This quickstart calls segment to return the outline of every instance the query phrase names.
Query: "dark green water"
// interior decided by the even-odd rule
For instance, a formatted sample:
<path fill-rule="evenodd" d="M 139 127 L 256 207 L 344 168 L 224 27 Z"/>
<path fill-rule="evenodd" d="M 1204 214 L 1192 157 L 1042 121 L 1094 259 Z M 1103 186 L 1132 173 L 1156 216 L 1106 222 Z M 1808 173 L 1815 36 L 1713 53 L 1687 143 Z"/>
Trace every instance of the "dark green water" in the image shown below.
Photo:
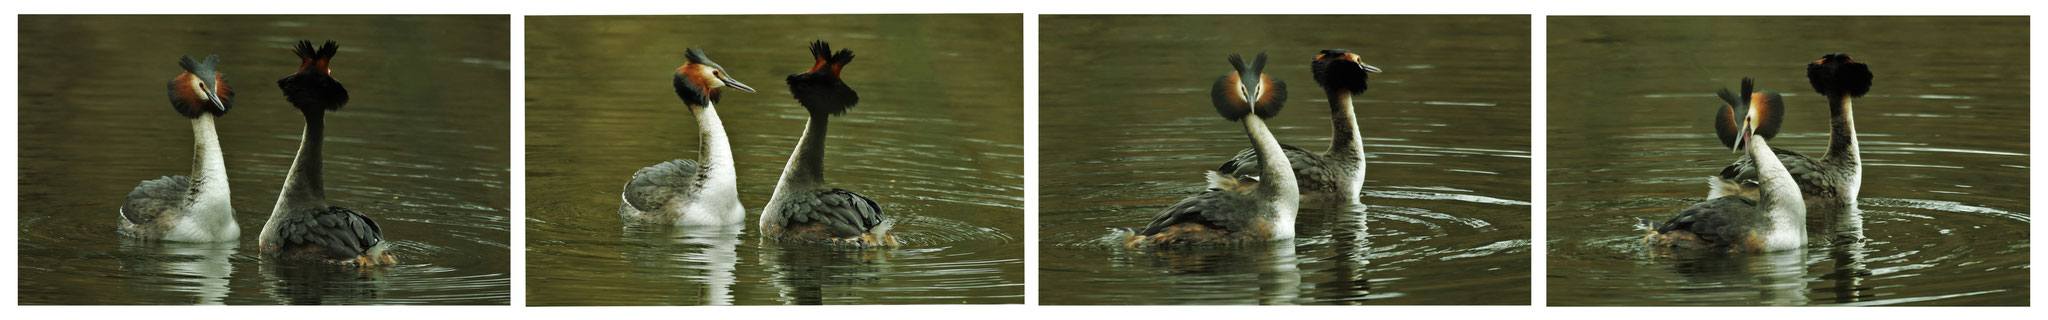
<path fill-rule="evenodd" d="M 2028 131 L 2028 19 L 1959 17 L 1684 17 L 1550 17 L 1549 22 L 1548 303 L 1560 305 L 2027 305 L 2029 296 Z M 1805 79 L 1804 64 L 1838 51 L 1868 64 L 1876 77 L 1870 94 L 1853 102 L 1864 164 L 1859 207 L 1830 213 L 1859 220 L 1865 242 L 1834 245 L 1821 240 L 1804 251 L 1741 258 L 1655 259 L 1644 254 L 1635 218 L 1666 219 L 1706 197 L 1706 178 L 1740 156 L 1717 143 L 1710 125 L 1716 89 L 1738 87 L 1741 77 L 1754 77 L 1759 88 L 1783 92 L 1788 110 L 1780 134 L 1770 145 L 1818 156 L 1827 149 L 1829 110 Z"/>
<path fill-rule="evenodd" d="M 19 304 L 509 304 L 509 86 L 508 17 L 490 16 L 21 16 L 20 179 Z M 353 96 L 345 109 L 328 114 L 324 180 L 330 202 L 364 213 L 379 221 L 401 264 L 365 274 L 267 264 L 253 249 L 299 143 L 304 118 L 284 100 L 274 81 L 294 72 L 300 62 L 289 47 L 301 40 L 335 40 L 343 46 L 331 69 Z M 114 231 L 123 199 L 141 180 L 190 173 L 193 141 L 190 121 L 168 109 L 164 84 L 179 72 L 179 56 L 201 57 L 221 54 L 221 69 L 237 92 L 235 107 L 217 122 L 242 238 L 236 243 L 188 244 L 131 242 Z"/>
<path fill-rule="evenodd" d="M 1040 19 L 1040 302 L 1046 304 L 1528 304 L 1530 300 L 1529 17 L 1521 16 L 1046 16 Z M 1217 77 L 1230 71 L 1227 55 L 1270 53 L 1268 73 L 1290 84 L 1290 106 L 1269 122 L 1279 141 L 1319 151 L 1331 141 L 1328 103 L 1310 75 L 1309 62 L 1321 49 L 1349 48 L 1386 72 L 1371 77 L 1370 91 L 1354 99 L 1369 161 L 1362 208 L 1304 208 L 1297 222 L 1297 239 L 1249 247 L 1154 251 L 1127 251 L 1114 244 L 1112 228 L 1142 226 L 1159 210 L 1204 188 L 1203 174 L 1248 145 L 1242 125 L 1216 117 L 1209 100 L 1209 87 Z"/>
<path fill-rule="evenodd" d="M 1020 15 L 792 15 L 788 16 L 628 16 L 527 18 L 527 276 L 528 305 L 875 304 L 1023 303 L 1022 21 Z M 860 104 L 832 122 L 825 163 L 829 185 L 859 192 L 879 202 L 886 214 L 900 220 L 894 229 L 908 244 L 893 250 L 850 252 L 761 240 L 755 223 L 804 127 L 806 113 L 788 93 L 784 75 L 806 71 L 814 63 L 806 48 L 815 39 L 856 52 L 857 59 L 844 70 L 845 82 L 860 92 Z M 686 48 L 699 45 L 734 78 L 759 90 L 758 94 L 728 90 L 716 106 L 734 146 L 740 198 L 749 213 L 747 226 L 738 230 L 683 230 L 622 226 L 616 215 L 622 187 L 636 170 L 665 160 L 698 156 L 696 121 L 675 94 L 671 80 Z"/>

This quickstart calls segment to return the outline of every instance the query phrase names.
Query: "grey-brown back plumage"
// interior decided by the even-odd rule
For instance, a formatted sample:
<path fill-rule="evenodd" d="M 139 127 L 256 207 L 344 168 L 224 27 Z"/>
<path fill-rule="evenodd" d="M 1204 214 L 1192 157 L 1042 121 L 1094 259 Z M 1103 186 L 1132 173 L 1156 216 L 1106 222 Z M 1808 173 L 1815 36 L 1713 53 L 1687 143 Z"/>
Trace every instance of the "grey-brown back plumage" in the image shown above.
<path fill-rule="evenodd" d="M 775 212 L 789 225 L 819 223 L 824 225 L 828 234 L 834 237 L 851 238 L 874 232 L 876 227 L 884 227 L 886 223 L 882 210 L 876 202 L 855 192 L 842 189 L 835 188 L 808 191 L 810 195 L 794 195 Z"/>
<path fill-rule="evenodd" d="M 1725 196 L 1696 204 L 1686 209 L 1676 216 L 1663 223 L 1654 225 L 1654 230 L 1659 233 L 1666 233 L 1674 231 L 1686 231 L 1696 235 L 1710 247 L 1723 249 L 1740 244 L 1753 234 L 1747 231 L 1765 229 L 1770 222 L 1763 211 L 1759 211 L 1755 200 L 1734 196 Z"/>
<path fill-rule="evenodd" d="M 185 205 L 189 202 L 187 195 L 191 192 L 192 180 L 185 176 L 167 176 L 156 179 L 143 181 L 137 187 L 133 189 L 124 202 L 121 213 L 125 219 L 134 224 L 147 224 L 152 223 L 169 212 L 186 210 Z"/>
<path fill-rule="evenodd" d="M 320 251 L 322 259 L 341 260 L 353 259 L 368 253 L 371 249 L 383 241 L 379 225 L 363 214 L 338 206 L 333 206 L 323 209 L 317 209 L 285 218 L 278 226 L 279 248 L 285 252 L 299 252 L 309 247 Z M 295 257 L 308 258 L 301 255 Z"/>
<path fill-rule="evenodd" d="M 1845 166 L 1830 167 L 1825 165 L 1816 159 L 1791 150 L 1772 148 L 1772 149 L 1800 189 L 1801 194 L 1808 199 L 1835 199 L 1841 191 L 1831 187 L 1845 184 L 1837 180 L 1853 173 L 1847 172 L 1839 172 L 1831 173 L 1827 170 L 1847 170 Z M 1758 179 L 1758 171 L 1753 158 L 1745 154 L 1735 162 L 1724 168 L 1719 174 L 1719 178 L 1732 182 L 1743 183 L 1745 189 L 1756 189 L 1754 184 Z M 1745 190 L 1744 194 L 1749 194 L 1751 190 Z"/>
<path fill-rule="evenodd" d="M 1148 236 L 1157 234 L 1170 226 L 1185 223 L 1197 223 L 1205 226 L 1230 232 L 1240 232 L 1251 231 L 1253 219 L 1261 211 L 1257 207 L 1258 199 L 1248 195 L 1216 189 L 1210 189 L 1198 194 L 1181 200 L 1156 214 L 1146 227 L 1137 231 L 1138 235 Z"/>
<path fill-rule="evenodd" d="M 634 175 L 625 188 L 624 200 L 637 209 L 644 212 L 655 212 L 663 209 L 677 197 L 689 195 L 702 188 L 705 178 L 704 173 L 711 169 L 689 159 L 676 159 L 640 169 Z"/>

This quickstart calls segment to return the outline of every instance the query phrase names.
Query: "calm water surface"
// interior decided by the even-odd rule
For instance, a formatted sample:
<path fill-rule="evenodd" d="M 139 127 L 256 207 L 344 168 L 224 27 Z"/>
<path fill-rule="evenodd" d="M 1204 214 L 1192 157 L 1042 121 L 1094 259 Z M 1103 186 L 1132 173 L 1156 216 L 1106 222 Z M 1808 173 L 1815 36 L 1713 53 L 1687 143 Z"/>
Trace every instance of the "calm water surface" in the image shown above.
<path fill-rule="evenodd" d="M 679 16 L 529 17 L 527 27 L 528 304 L 534 305 L 893 304 L 1023 303 L 1021 17 L 1017 15 L 835 15 L 831 16 Z M 872 251 L 846 250 L 762 241 L 755 223 L 802 131 L 807 114 L 788 93 L 784 76 L 805 71 L 814 63 L 806 48 L 813 39 L 856 52 L 844 79 L 861 94 L 860 105 L 834 120 L 826 156 L 827 183 L 872 197 L 897 223 L 894 231 L 907 242 L 902 248 Z M 727 90 L 717 107 L 733 143 L 740 198 L 750 213 L 745 227 L 726 230 L 623 226 L 616 216 L 622 187 L 639 168 L 674 159 L 698 157 L 696 121 L 674 93 L 671 78 L 686 48 L 700 45 L 736 79 L 755 87 L 758 94 Z"/>
<path fill-rule="evenodd" d="M 1530 302 L 1529 103 L 1528 17 L 1524 16 L 1044 16 L 1041 35 L 1040 302 L 1052 304 L 1524 304 Z M 1331 139 L 1328 103 L 1310 75 L 1309 62 L 1319 50 L 1332 48 L 1358 50 L 1367 62 L 1386 70 L 1370 79 L 1370 91 L 1355 98 L 1369 163 L 1362 208 L 1305 208 L 1297 221 L 1298 239 L 1244 247 L 1153 250 L 1122 250 L 1112 228 L 1142 226 L 1159 210 L 1204 188 L 1203 173 L 1249 145 L 1241 125 L 1218 118 L 1209 103 L 1209 88 L 1215 78 L 1231 70 L 1225 59 L 1231 53 L 1272 55 L 1267 72 L 1291 85 L 1292 94 L 1286 111 L 1269 122 L 1281 142 L 1322 151 Z"/>
<path fill-rule="evenodd" d="M 1548 302 L 1560 305 L 2026 305 L 2029 297 L 2028 131 L 2027 18 L 1883 18 L 1622 18 L 1554 17 L 1550 19 L 1550 53 Z M 1828 113 L 1824 98 L 1814 93 L 1804 77 L 1804 64 L 1837 51 L 1869 64 L 1876 78 L 1871 93 L 1853 104 L 1865 164 L 1858 208 L 1825 211 L 1841 228 L 1813 234 L 1808 250 L 1746 257 L 1652 258 L 1638 243 L 1644 233 L 1632 228 L 1637 218 L 1662 220 L 1705 198 L 1707 178 L 1740 156 L 1719 144 L 1709 126 L 1719 87 L 1737 88 L 1742 77 L 1755 77 L 1759 88 L 1783 92 L 1789 111 L 1774 146 L 1818 157 L 1827 149 Z M 1699 50 L 1713 45 L 1744 50 Z M 1782 30 L 1830 30 L 1826 32 L 1786 32 Z"/>
<path fill-rule="evenodd" d="M 19 302 L 23 304 L 509 304 L 508 117 L 508 18 L 504 16 L 23 16 L 21 20 L 21 101 L 20 118 Z M 363 273 L 264 262 L 253 249 L 298 146 L 304 120 L 273 83 L 299 67 L 289 47 L 301 40 L 335 40 L 343 46 L 331 69 L 351 92 L 351 104 L 328 115 L 325 183 L 331 202 L 371 215 L 381 225 L 401 265 Z M 242 236 L 239 242 L 208 244 L 152 243 L 126 239 L 114 231 L 123 199 L 141 180 L 190 173 L 193 140 L 189 121 L 168 108 L 164 83 L 179 73 L 179 56 L 221 54 L 221 70 L 238 93 L 235 107 L 217 123 Z"/>

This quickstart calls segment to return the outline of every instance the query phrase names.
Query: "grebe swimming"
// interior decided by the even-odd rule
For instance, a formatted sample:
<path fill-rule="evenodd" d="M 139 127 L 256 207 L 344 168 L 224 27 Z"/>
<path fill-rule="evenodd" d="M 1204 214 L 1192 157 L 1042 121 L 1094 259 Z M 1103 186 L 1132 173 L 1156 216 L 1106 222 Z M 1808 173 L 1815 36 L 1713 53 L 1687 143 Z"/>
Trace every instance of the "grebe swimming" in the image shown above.
<path fill-rule="evenodd" d="M 224 74 L 218 71 L 219 59 L 218 55 L 209 55 L 203 62 L 182 56 L 179 65 L 185 71 L 168 82 L 168 96 L 174 110 L 190 119 L 194 136 L 194 154 L 191 176 L 169 176 L 142 182 L 131 191 L 120 209 L 121 218 L 118 229 L 121 233 L 141 239 L 189 242 L 218 242 L 238 240 L 239 229 L 230 204 L 230 189 L 218 136 L 215 131 L 215 118 L 225 115 L 232 106 L 234 95 Z"/>
<path fill-rule="evenodd" d="M 1220 116 L 1231 121 L 1241 121 L 1253 145 L 1260 179 L 1255 181 L 1247 179 L 1232 184 L 1232 188 L 1212 188 L 1182 200 L 1159 212 L 1144 228 L 1134 230 L 1123 242 L 1129 247 L 1207 244 L 1232 244 L 1294 238 L 1294 224 L 1300 195 L 1293 169 L 1280 145 L 1267 128 L 1264 120 L 1276 116 L 1283 106 L 1286 98 L 1285 83 L 1261 72 L 1268 57 L 1261 52 L 1249 65 L 1238 54 L 1228 57 L 1235 71 L 1218 79 L 1212 89 L 1212 103 Z"/>
<path fill-rule="evenodd" d="M 297 72 L 279 80 L 278 84 L 288 101 L 301 112 L 306 124 L 300 146 L 277 202 L 261 233 L 258 246 L 265 256 L 290 261 L 365 266 L 396 264 L 395 257 L 388 252 L 389 242 L 384 240 L 379 225 L 366 215 L 340 206 L 331 206 L 326 200 L 322 178 L 322 143 L 324 135 L 324 113 L 342 108 L 350 98 L 343 85 L 331 77 L 330 64 L 338 49 L 336 42 L 328 41 L 316 50 L 309 41 L 299 41 L 294 51 L 303 61 Z"/>
<path fill-rule="evenodd" d="M 842 70 L 855 57 L 851 51 L 843 49 L 834 54 L 827 42 L 815 41 L 809 47 L 816 63 L 807 72 L 789 75 L 786 80 L 792 94 L 809 113 L 807 127 L 785 167 L 774 193 L 760 218 L 761 231 L 767 236 L 782 241 L 840 243 L 867 246 L 898 246 L 900 242 L 890 231 L 895 221 L 885 217 L 876 202 L 854 191 L 825 187 L 823 161 L 828 124 L 830 116 L 843 114 L 858 103 L 858 94 L 841 80 Z"/>
<path fill-rule="evenodd" d="M 1365 93 L 1369 74 L 1381 72 L 1380 68 L 1364 63 L 1358 54 L 1344 49 L 1322 50 L 1312 61 L 1311 67 L 1316 81 L 1324 90 L 1329 99 L 1334 135 L 1330 148 L 1320 154 L 1290 145 L 1280 144 L 1293 169 L 1303 197 L 1314 199 L 1342 200 L 1346 203 L 1358 203 L 1366 169 L 1365 156 L 1351 97 Z M 1258 174 L 1257 155 L 1255 148 L 1246 148 L 1210 174 L 1211 188 L 1236 189 L 1235 184 Z"/>
<path fill-rule="evenodd" d="M 700 47 L 685 51 L 686 63 L 675 71 L 673 83 L 676 93 L 697 119 L 701 154 L 699 159 L 677 159 L 640 169 L 625 186 L 621 196 L 623 202 L 617 212 L 622 220 L 651 223 L 692 226 L 743 225 L 745 211 L 737 197 L 736 174 L 731 145 L 714 105 L 719 101 L 724 87 L 752 93 L 754 89 L 730 77 L 721 66 L 709 59 Z"/>
<path fill-rule="evenodd" d="M 1829 148 L 1821 158 L 1815 159 L 1793 151 L 1782 149 L 1772 149 L 1791 174 L 1807 204 L 1840 206 L 1855 203 L 1859 193 L 1861 177 L 1860 150 L 1853 119 L 1852 100 L 1868 93 L 1873 77 L 1866 64 L 1855 61 L 1845 54 L 1835 52 L 1807 65 L 1807 77 L 1814 90 L 1827 98 L 1831 112 Z M 1710 179 L 1710 199 L 1732 194 L 1754 199 L 1757 193 L 1757 174 L 1754 158 L 1745 155 Z"/>
<path fill-rule="evenodd" d="M 1644 241 L 1661 248 L 1700 249 L 1733 252 L 1764 252 L 1803 249 L 1806 238 L 1805 204 L 1792 175 L 1768 145 L 1767 140 L 1775 137 L 1782 121 L 1783 104 L 1779 94 L 1769 91 L 1753 94 L 1753 81 L 1746 77 L 1742 82 L 1742 95 L 1738 96 L 1724 89 L 1718 93 L 1726 105 L 1719 107 L 1714 125 L 1720 139 L 1725 146 L 1745 152 L 1755 158 L 1758 194 L 1754 199 L 1731 195 L 1714 198 L 1687 208 L 1678 215 L 1661 224 L 1644 222 L 1650 233 Z"/>

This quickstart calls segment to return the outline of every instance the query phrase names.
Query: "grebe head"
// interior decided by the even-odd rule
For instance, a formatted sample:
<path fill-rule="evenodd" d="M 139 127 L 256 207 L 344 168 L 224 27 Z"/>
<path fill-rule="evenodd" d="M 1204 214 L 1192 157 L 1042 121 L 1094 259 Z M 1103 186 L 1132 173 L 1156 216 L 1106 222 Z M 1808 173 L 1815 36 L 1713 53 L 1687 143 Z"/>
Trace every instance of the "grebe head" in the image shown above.
<path fill-rule="evenodd" d="M 1807 76 L 1812 86 L 1816 92 L 1828 97 L 1833 97 L 1845 94 L 1854 97 L 1860 97 L 1866 94 L 1870 89 L 1873 76 L 1866 64 L 1853 60 L 1845 53 L 1836 53 L 1827 55 L 1807 65 Z"/>
<path fill-rule="evenodd" d="M 203 62 L 194 60 L 188 56 L 181 58 L 179 64 L 185 71 L 168 82 L 169 100 L 176 111 L 189 118 L 197 118 L 206 113 L 210 113 L 216 116 L 224 115 L 232 107 L 234 92 L 230 89 L 223 73 L 217 71 L 219 60 L 218 55 L 209 55 Z"/>
<path fill-rule="evenodd" d="M 277 81 L 288 101 L 304 113 L 313 114 L 341 109 L 348 101 L 349 96 L 344 86 L 331 76 L 330 62 L 338 50 L 338 45 L 333 41 L 328 41 L 322 46 L 316 49 L 311 42 L 302 40 L 294 48 L 294 53 L 300 57 L 302 62 L 297 72 Z"/>
<path fill-rule="evenodd" d="M 1773 91 L 1753 92 L 1753 79 L 1746 78 L 1742 79 L 1742 95 L 1739 96 L 1722 87 L 1718 94 L 1725 104 L 1718 109 L 1714 127 L 1723 144 L 1733 150 L 1740 151 L 1748 145 L 1751 136 L 1759 136 L 1767 140 L 1775 137 L 1782 122 L 1783 104 L 1781 95 Z"/>
<path fill-rule="evenodd" d="M 858 103 L 858 94 L 845 84 L 841 78 L 842 70 L 855 56 L 850 50 L 842 49 L 834 53 L 828 43 L 821 41 L 814 41 L 809 48 L 816 63 L 805 73 L 789 74 L 786 79 L 792 94 L 807 110 L 814 114 L 843 114 Z"/>
<path fill-rule="evenodd" d="M 1224 75 L 1218 79 L 1212 89 L 1212 101 L 1218 113 L 1228 120 L 1235 121 L 1242 119 L 1248 114 L 1256 114 L 1261 118 L 1270 118 L 1277 115 L 1284 105 L 1287 93 L 1285 83 L 1262 72 L 1268 55 L 1261 52 L 1249 65 L 1240 56 L 1233 53 L 1228 59 L 1236 71 Z"/>
<path fill-rule="evenodd" d="M 674 77 L 674 84 L 677 94 L 689 106 L 709 106 L 719 101 L 722 88 L 729 87 L 751 93 L 756 90 L 734 79 L 720 66 L 704 55 L 704 50 L 699 47 L 686 50 L 685 55 L 687 62 L 676 70 Z"/>
<path fill-rule="evenodd" d="M 1364 93 L 1367 89 L 1367 79 L 1369 74 L 1380 73 L 1381 69 L 1363 62 L 1362 57 L 1355 53 L 1344 49 L 1328 49 L 1320 52 L 1312 62 L 1311 68 L 1318 84 L 1329 90 L 1340 90 L 1354 95 Z"/>

